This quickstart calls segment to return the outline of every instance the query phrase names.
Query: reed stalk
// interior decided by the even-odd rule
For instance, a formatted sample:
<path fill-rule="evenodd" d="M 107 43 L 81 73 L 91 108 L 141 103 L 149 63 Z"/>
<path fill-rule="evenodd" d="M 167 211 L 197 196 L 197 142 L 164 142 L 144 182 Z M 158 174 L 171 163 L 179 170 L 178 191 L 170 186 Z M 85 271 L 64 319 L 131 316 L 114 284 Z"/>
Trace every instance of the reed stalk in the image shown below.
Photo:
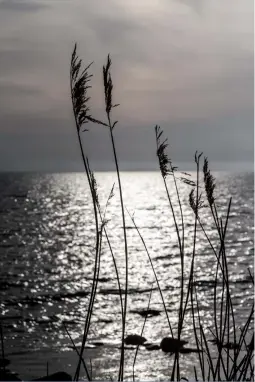
<path fill-rule="evenodd" d="M 252 364 L 254 351 L 253 339 L 247 344 L 248 331 L 254 315 L 254 307 L 252 307 L 249 315 L 238 336 L 233 300 L 231 293 L 226 242 L 232 199 L 228 201 L 226 218 L 222 219 L 215 197 L 216 182 L 210 171 L 208 161 L 205 156 L 203 167 L 203 181 L 204 189 L 201 193 L 200 166 L 200 161 L 202 154 L 195 153 L 196 173 L 196 182 L 192 181 L 186 177 L 176 175 L 177 167 L 174 167 L 166 152 L 168 145 L 167 140 L 162 140 L 163 132 L 160 127 L 156 125 L 155 130 L 158 162 L 168 203 L 175 229 L 180 257 L 180 301 L 177 313 L 178 324 L 177 329 L 177 337 L 180 341 L 189 302 L 191 306 L 191 315 L 194 335 L 197 348 L 200 370 L 203 380 L 246 380 L 253 377 L 254 368 Z M 126 222 L 122 183 L 114 134 L 114 130 L 118 121 L 112 122 L 112 109 L 117 106 L 112 103 L 113 85 L 111 75 L 111 60 L 108 54 L 106 65 L 103 68 L 103 81 L 104 87 L 106 122 L 101 121 L 91 116 L 89 112 L 87 93 L 91 76 L 88 72 L 90 65 L 81 70 L 82 62 L 76 54 L 76 44 L 71 58 L 70 79 L 70 85 L 73 110 L 79 145 L 83 163 L 88 182 L 93 205 L 96 238 L 94 274 L 83 335 L 81 350 L 75 348 L 79 358 L 74 380 L 79 380 L 81 363 L 83 364 L 88 380 L 93 379 L 83 359 L 83 354 L 89 330 L 98 284 L 103 234 L 106 238 L 113 262 L 116 275 L 120 299 L 122 329 L 121 338 L 121 351 L 118 375 L 118 381 L 124 381 L 125 351 L 124 344 L 127 319 L 128 281 L 129 276 L 128 261 L 128 245 L 126 227 Z M 84 127 L 87 122 L 99 124 L 109 129 L 110 139 L 118 184 L 123 233 L 125 264 L 125 290 L 122 294 L 119 272 L 107 230 L 106 210 L 113 193 L 112 189 L 106 203 L 105 211 L 102 212 L 98 198 L 96 181 L 83 148 L 81 136 Z M 208 243 L 216 262 L 213 291 L 213 328 L 208 328 L 216 345 L 217 355 L 215 359 L 203 324 L 196 283 L 196 267 L 198 228 L 200 228 Z M 194 226 L 191 262 L 188 271 L 188 282 L 186 291 L 184 272 L 187 265 L 185 258 L 185 226 L 183 208 L 178 185 L 179 180 L 193 187 L 189 195 L 189 204 L 194 214 Z M 169 317 L 157 274 L 146 243 L 134 219 L 128 212 L 146 253 L 162 300 L 171 336 L 175 336 Z M 201 216 L 202 208 L 209 208 L 217 236 L 217 246 L 213 243 Z M 179 351 L 175 351 L 172 371 L 170 375 L 171 380 L 180 380 L 180 364 Z M 166 179 L 171 176 L 173 180 L 174 190 L 177 200 L 177 208 L 173 202 Z M 133 379 L 135 379 L 134 372 L 139 346 L 137 346 L 133 364 Z M 230 348 L 231 338 L 231 328 L 233 328 L 233 349 Z M 180 211 L 180 223 L 178 222 L 176 208 Z M 194 367 L 195 378 L 198 379 L 198 369 Z M 146 315 L 142 329 L 142 335 L 147 319 Z M 151 291 L 148 303 L 148 308 L 151 300 Z M 205 196 L 207 205 L 203 199 L 203 191 Z M 206 366 L 208 371 L 206 376 Z"/>

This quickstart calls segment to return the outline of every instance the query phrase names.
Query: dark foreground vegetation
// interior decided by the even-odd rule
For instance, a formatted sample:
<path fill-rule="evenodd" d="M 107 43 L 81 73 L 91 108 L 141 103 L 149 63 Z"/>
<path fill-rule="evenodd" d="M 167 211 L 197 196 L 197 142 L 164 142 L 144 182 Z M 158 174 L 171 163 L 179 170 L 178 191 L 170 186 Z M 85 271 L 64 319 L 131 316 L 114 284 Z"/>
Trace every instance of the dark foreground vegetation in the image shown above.
<path fill-rule="evenodd" d="M 254 335 L 250 328 L 253 323 L 254 306 L 251 307 L 250 313 L 241 327 L 237 326 L 230 285 L 226 239 L 231 208 L 231 197 L 224 212 L 219 211 L 215 194 L 215 180 L 211 173 L 207 158 L 201 153 L 195 153 L 194 160 L 196 179 L 192 180 L 189 174 L 181 172 L 174 166 L 167 152 L 168 146 L 167 139 L 163 139 L 163 131 L 159 126 L 155 126 L 155 137 L 157 157 L 168 204 L 174 223 L 176 233 L 180 264 L 180 289 L 179 308 L 176 313 L 178 322 L 177 329 L 172 325 L 154 265 L 145 241 L 133 217 L 125 208 L 117 151 L 114 137 L 118 122 L 113 119 L 113 109 L 119 105 L 113 103 L 113 84 L 111 74 L 111 60 L 109 55 L 103 70 L 103 82 L 105 102 L 105 120 L 102 121 L 91 115 L 88 103 L 91 74 L 89 74 L 90 66 L 83 68 L 82 60 L 78 57 L 76 44 L 71 57 L 70 76 L 70 90 L 75 123 L 81 155 L 90 191 L 94 214 L 95 237 L 94 270 L 93 279 L 85 321 L 81 347 L 77 348 L 66 327 L 66 331 L 77 355 L 77 365 L 75 373 L 72 377 L 62 373 L 44 377 L 39 380 L 79 380 L 83 367 L 87 380 L 92 380 L 90 368 L 85 362 L 84 353 L 88 339 L 100 271 L 100 259 L 103 240 L 107 242 L 114 266 L 118 286 L 122 323 L 121 347 L 119 357 L 119 367 L 112 379 L 122 381 L 126 378 L 125 371 L 125 345 L 136 345 L 133 364 L 133 380 L 135 380 L 135 371 L 137 355 L 141 346 L 145 346 L 149 350 L 158 350 L 169 354 L 172 362 L 169 372 L 169 380 L 181 380 L 182 360 L 179 355 L 191 352 L 197 353 L 197 363 L 194 367 L 194 375 L 186 378 L 205 380 L 249 381 L 254 380 Z M 134 227 L 141 240 L 155 278 L 155 284 L 160 294 L 169 330 L 169 336 L 162 339 L 160 345 L 147 343 L 143 333 L 147 318 L 152 315 L 156 315 L 157 311 L 150 309 L 150 297 L 147 309 L 138 313 L 145 319 L 141 333 L 126 333 L 126 324 L 128 319 L 127 308 L 129 281 L 129 251 L 126 221 L 128 215 L 131 219 Z M 86 123 L 98 124 L 109 131 L 118 184 L 118 196 L 120 200 L 120 213 L 122 217 L 123 235 L 123 248 L 125 259 L 125 268 L 124 290 L 120 287 L 122 283 L 108 232 L 106 213 L 109 204 L 114 194 L 114 184 L 104 209 L 100 204 L 95 175 L 92 170 L 82 143 L 82 133 L 86 134 Z M 209 328 L 210 338 L 202 320 L 196 280 L 196 262 L 198 231 L 202 232 L 210 247 L 215 259 L 215 276 L 213 286 L 214 301 L 211 313 L 213 326 Z M 193 233 L 193 246 L 191 260 L 187 261 L 187 252 L 185 238 L 185 222 L 179 189 L 181 181 L 190 186 L 189 204 L 194 216 Z M 196 348 L 190 348 L 182 338 L 187 313 L 191 314 Z M 203 215 L 204 208 L 210 211 L 218 238 L 216 243 L 210 237 Z M 1 330 L 2 359 L 0 363 L 1 380 L 12 379 L 6 370 L 8 362 L 5 358 L 3 335 Z M 177 209 L 169 192 L 174 189 L 178 203 Z M 188 266 L 189 268 L 188 282 L 183 275 Z M 254 282 L 250 272 L 250 282 Z M 212 344 L 214 349 L 212 354 Z"/>

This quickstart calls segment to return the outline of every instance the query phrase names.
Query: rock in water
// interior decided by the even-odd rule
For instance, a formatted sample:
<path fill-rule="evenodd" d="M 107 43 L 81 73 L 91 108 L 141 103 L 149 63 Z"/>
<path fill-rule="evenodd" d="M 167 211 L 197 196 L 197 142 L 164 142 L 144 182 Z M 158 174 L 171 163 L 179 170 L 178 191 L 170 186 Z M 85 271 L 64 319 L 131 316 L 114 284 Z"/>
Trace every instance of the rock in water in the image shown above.
<path fill-rule="evenodd" d="M 184 345 L 188 343 L 187 341 L 181 340 L 176 339 L 172 337 L 164 337 L 161 342 L 160 347 L 164 352 L 169 353 L 174 353 L 179 351 Z"/>
<path fill-rule="evenodd" d="M 141 315 L 139 316 L 150 318 L 148 317 L 156 316 L 160 315 L 160 311 L 155 309 L 145 309 L 141 310 L 136 310 L 130 311 L 133 313 Z"/>
<path fill-rule="evenodd" d="M 133 334 L 135 335 L 128 335 L 125 339 L 124 341 L 126 345 L 141 345 L 145 342 L 147 341 L 146 338 L 143 337 L 139 335 Z"/>
<path fill-rule="evenodd" d="M 23 381 L 16 375 L 18 374 L 14 373 L 7 371 L 5 372 L 0 370 L 0 381 Z"/>
<path fill-rule="evenodd" d="M 180 348 L 180 353 L 184 354 L 195 353 L 200 353 L 203 351 L 197 348 Z"/>
<path fill-rule="evenodd" d="M 10 360 L 8 359 L 2 359 L 4 358 L 0 359 L 0 368 L 3 368 L 9 365 L 10 364 Z"/>
<path fill-rule="evenodd" d="M 149 351 L 159 350 L 160 348 L 161 347 L 157 344 L 150 343 L 146 343 L 145 345 L 144 343 L 145 348 Z"/>
<path fill-rule="evenodd" d="M 46 376 L 36 379 L 32 380 L 35 381 L 72 381 L 72 377 L 68 374 L 64 372 L 56 372 L 56 373 Z"/>
<path fill-rule="evenodd" d="M 103 346 L 104 346 L 104 343 L 99 341 L 93 341 L 95 342 L 91 342 L 90 345 L 92 345 L 96 347 Z"/>

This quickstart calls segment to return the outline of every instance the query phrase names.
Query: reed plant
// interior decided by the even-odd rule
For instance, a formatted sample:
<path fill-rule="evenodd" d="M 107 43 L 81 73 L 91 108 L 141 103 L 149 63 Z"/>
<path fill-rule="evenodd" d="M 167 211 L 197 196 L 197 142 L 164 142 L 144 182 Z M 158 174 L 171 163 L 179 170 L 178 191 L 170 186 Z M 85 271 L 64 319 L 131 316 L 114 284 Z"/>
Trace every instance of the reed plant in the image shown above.
<path fill-rule="evenodd" d="M 168 314 L 167 306 L 151 255 L 134 217 L 128 214 L 141 241 L 153 272 L 157 288 L 160 294 L 169 329 L 169 336 L 181 343 L 182 334 L 189 306 L 191 312 L 191 316 L 198 360 L 198 366 L 193 368 L 196 381 L 199 375 L 203 380 L 214 380 L 241 381 L 254 379 L 253 354 L 253 347 L 254 335 L 250 335 L 249 330 L 253 319 L 254 305 L 242 328 L 237 327 L 230 281 L 226 240 L 231 208 L 232 198 L 229 199 L 226 216 L 221 215 L 215 194 L 216 182 L 210 171 L 208 160 L 202 153 L 196 153 L 194 159 L 196 171 L 196 179 L 192 180 L 189 174 L 177 170 L 168 155 L 168 142 L 163 137 L 163 130 L 157 125 L 155 131 L 158 163 L 169 208 L 169 216 L 173 219 L 177 240 L 180 264 L 180 300 L 177 316 L 177 330 L 174 329 Z M 102 71 L 104 92 L 106 121 L 99 120 L 90 114 L 88 90 L 89 92 L 91 75 L 89 72 L 91 64 L 83 69 L 82 61 L 77 54 L 76 44 L 71 57 L 70 79 L 71 98 L 75 123 L 81 155 L 90 191 L 94 211 L 95 231 L 95 262 L 93 279 L 85 322 L 81 350 L 75 347 L 78 357 L 78 361 L 74 380 L 79 380 L 81 364 L 85 368 L 87 379 L 92 379 L 83 357 L 86 344 L 88 337 L 97 289 L 100 267 L 100 260 L 103 240 L 106 239 L 113 261 L 119 292 L 121 315 L 121 348 L 118 375 L 118 381 L 123 381 L 125 377 L 125 342 L 127 317 L 127 299 L 128 293 L 129 259 L 125 208 L 120 171 L 114 133 L 118 121 L 113 121 L 113 109 L 119 105 L 113 103 L 113 83 L 111 73 L 111 60 L 109 54 Z M 118 184 L 120 207 L 123 229 L 123 249 L 125 261 L 125 288 L 123 294 L 119 272 L 107 230 L 106 210 L 114 192 L 114 184 L 109 196 L 103 213 L 100 205 L 96 180 L 82 144 L 81 133 L 88 131 L 85 127 L 88 122 L 98 124 L 109 130 L 110 138 Z M 202 232 L 214 256 L 216 267 L 214 281 L 212 314 L 214 325 L 209 328 L 212 340 L 208 336 L 208 328 L 204 327 L 201 313 L 196 276 L 196 269 L 198 230 Z M 187 254 L 186 234 L 183 207 L 179 192 L 180 183 L 185 183 L 190 187 L 189 204 L 194 216 L 192 253 L 191 261 L 188 261 Z M 171 380 L 181 380 L 181 372 L 180 348 L 176 347 L 171 352 L 174 359 L 168 374 Z M 206 224 L 203 219 L 203 212 L 205 208 L 209 210 L 214 223 L 214 228 L 217 235 L 217 242 L 211 239 Z M 135 380 L 135 366 L 139 348 L 138 344 L 135 354 L 133 365 L 133 379 Z M 176 206 L 169 190 L 170 185 L 174 191 L 177 202 Z M 141 337 L 146 324 L 147 316 L 145 316 Z M 185 270 L 188 266 L 188 277 L 186 283 Z M 212 345 L 214 341 L 216 353 L 212 351 Z M 152 291 L 151 291 L 148 304 L 149 309 Z"/>

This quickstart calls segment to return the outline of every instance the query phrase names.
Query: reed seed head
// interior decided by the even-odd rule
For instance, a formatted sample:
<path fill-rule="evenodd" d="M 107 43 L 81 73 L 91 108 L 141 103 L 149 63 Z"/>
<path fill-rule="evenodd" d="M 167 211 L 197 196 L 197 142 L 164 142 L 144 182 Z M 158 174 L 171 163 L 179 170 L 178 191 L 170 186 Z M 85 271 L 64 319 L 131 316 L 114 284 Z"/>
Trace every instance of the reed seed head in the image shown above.
<path fill-rule="evenodd" d="M 157 150 L 157 155 L 158 157 L 160 170 L 163 178 L 165 179 L 168 175 L 173 174 L 173 172 L 177 170 L 177 167 L 173 167 L 171 161 L 168 157 L 166 150 L 168 146 L 167 139 L 165 139 L 162 143 L 161 141 L 161 137 L 163 133 L 163 130 L 161 130 L 159 125 L 158 127 L 156 124 L 155 129 L 156 136 Z"/>
<path fill-rule="evenodd" d="M 77 51 L 77 45 L 76 43 L 71 58 L 70 77 L 71 95 L 77 130 L 80 132 L 82 126 L 87 123 L 90 116 L 89 114 L 89 110 L 88 102 L 90 98 L 87 94 L 89 88 L 92 88 L 89 84 L 90 80 L 92 76 L 88 71 L 92 63 L 88 65 L 85 69 L 81 70 L 82 60 L 78 58 Z"/>
<path fill-rule="evenodd" d="M 204 159 L 203 171 L 204 175 L 204 184 L 208 202 L 211 207 L 213 205 L 215 201 L 214 192 L 216 186 L 215 182 L 215 178 L 212 176 L 208 166 L 208 160 L 206 156 Z"/>

